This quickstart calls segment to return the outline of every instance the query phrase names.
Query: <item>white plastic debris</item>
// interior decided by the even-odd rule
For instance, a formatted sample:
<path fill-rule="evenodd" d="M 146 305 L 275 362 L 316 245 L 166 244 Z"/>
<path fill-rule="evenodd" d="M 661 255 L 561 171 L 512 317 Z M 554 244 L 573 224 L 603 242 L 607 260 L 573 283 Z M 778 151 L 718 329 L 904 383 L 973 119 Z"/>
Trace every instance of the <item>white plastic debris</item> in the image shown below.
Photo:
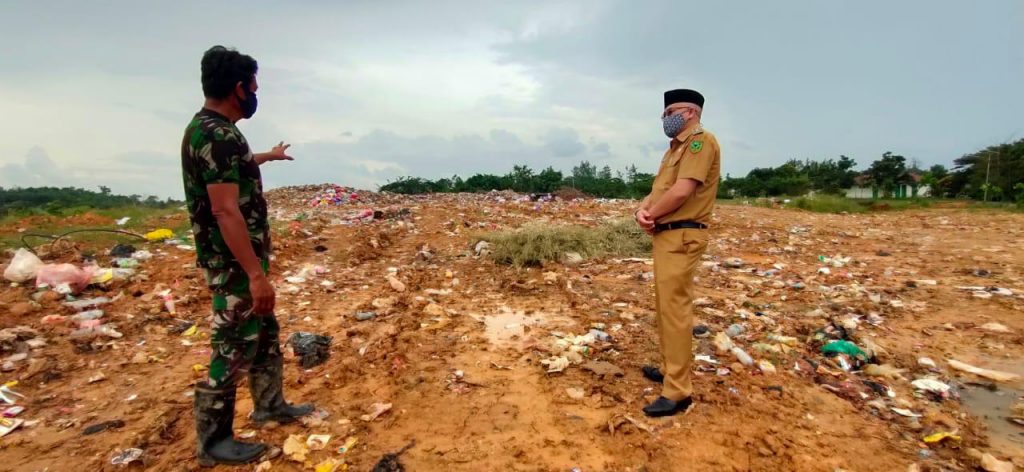
<path fill-rule="evenodd" d="M 948 392 L 951 388 L 950 386 L 942 382 L 932 379 L 925 378 L 921 379 L 913 380 L 912 384 L 916 389 L 941 394 Z"/>

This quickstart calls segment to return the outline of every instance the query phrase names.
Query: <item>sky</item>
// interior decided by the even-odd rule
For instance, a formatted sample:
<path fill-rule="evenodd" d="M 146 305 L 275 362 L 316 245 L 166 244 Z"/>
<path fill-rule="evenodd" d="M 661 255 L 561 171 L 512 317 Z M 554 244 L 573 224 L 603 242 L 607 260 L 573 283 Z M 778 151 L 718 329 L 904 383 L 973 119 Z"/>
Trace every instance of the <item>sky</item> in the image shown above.
<path fill-rule="evenodd" d="M 952 0 L 858 1 L 783 0 L 726 2 L 665 0 L 369 1 L 144 2 L 119 0 L 11 2 L 0 4 L 0 186 L 109 186 L 117 193 L 181 198 L 180 145 L 184 127 L 202 104 L 199 63 L 203 52 L 215 43 L 235 48 L 259 60 L 259 108 L 254 118 L 238 123 L 256 153 L 285 140 L 295 161 L 264 164 L 265 187 L 328 182 L 370 189 L 404 175 L 432 178 L 488 172 L 505 173 L 517 164 L 568 171 L 582 160 L 620 170 L 633 163 L 640 171 L 655 172 L 667 144 L 660 123 L 664 90 L 693 87 L 707 96 L 702 123 L 721 143 L 723 173 L 741 177 L 754 167 L 775 166 L 789 159 L 853 157 L 863 169 L 888 150 L 924 165 L 943 164 L 989 145 L 1024 138 L 1024 1 L 1000 0 L 966 3 Z"/>

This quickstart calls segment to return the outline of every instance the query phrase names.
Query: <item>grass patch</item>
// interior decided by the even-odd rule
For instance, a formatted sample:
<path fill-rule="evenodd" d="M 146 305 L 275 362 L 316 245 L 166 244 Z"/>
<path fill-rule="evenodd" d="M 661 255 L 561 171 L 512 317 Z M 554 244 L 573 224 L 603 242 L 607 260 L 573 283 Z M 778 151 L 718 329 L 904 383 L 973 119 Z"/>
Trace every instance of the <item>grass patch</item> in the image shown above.
<path fill-rule="evenodd" d="M 867 208 L 856 201 L 843 197 L 828 195 L 815 195 L 817 196 L 799 197 L 792 200 L 790 205 L 796 208 L 814 212 L 827 213 L 861 213 L 867 211 Z"/>
<path fill-rule="evenodd" d="M 117 229 L 142 234 L 161 228 L 171 229 L 176 235 L 185 234 L 191 227 L 186 213 L 176 208 L 159 209 L 140 206 L 128 206 L 118 208 L 100 209 L 81 207 L 62 209 L 59 214 L 24 212 L 9 214 L 0 219 L 0 226 L 4 226 L 4 233 L 0 235 L 0 249 L 23 247 L 22 236 L 26 234 L 57 235 L 76 230 L 89 229 Z M 69 235 L 67 239 L 71 241 L 102 245 L 111 245 L 121 242 L 136 244 L 144 242 L 128 235 L 103 232 L 85 232 Z M 51 239 L 29 236 L 24 238 L 26 243 L 33 246 L 38 246 L 50 243 Z M 123 217 L 131 217 L 124 226 L 117 226 L 113 221 Z M 24 233 L 14 232 L 16 228 L 25 230 Z"/>
<path fill-rule="evenodd" d="M 633 220 L 627 218 L 604 223 L 594 228 L 571 225 L 555 225 L 540 223 L 533 223 L 525 225 L 520 229 L 482 234 L 477 238 L 491 243 L 491 256 L 496 262 L 518 266 L 539 266 L 545 263 L 562 260 L 566 252 L 575 252 L 586 258 L 613 256 L 626 257 L 650 256 L 652 245 L 651 238 L 642 231 Z"/>

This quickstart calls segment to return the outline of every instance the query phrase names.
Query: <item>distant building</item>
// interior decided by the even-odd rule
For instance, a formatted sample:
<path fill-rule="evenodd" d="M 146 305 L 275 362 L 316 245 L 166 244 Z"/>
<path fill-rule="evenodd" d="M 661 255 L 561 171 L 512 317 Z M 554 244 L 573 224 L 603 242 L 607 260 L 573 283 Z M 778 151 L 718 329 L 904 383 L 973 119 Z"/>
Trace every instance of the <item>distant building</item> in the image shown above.
<path fill-rule="evenodd" d="M 915 172 L 908 172 L 897 183 L 892 193 L 891 197 L 896 199 L 922 197 L 926 197 L 930 195 L 931 191 L 930 185 L 921 184 L 922 174 Z M 870 177 L 867 173 L 863 173 L 855 177 L 853 186 L 846 190 L 845 194 L 847 198 L 868 199 L 877 199 L 883 196 L 880 188 L 872 184 Z"/>

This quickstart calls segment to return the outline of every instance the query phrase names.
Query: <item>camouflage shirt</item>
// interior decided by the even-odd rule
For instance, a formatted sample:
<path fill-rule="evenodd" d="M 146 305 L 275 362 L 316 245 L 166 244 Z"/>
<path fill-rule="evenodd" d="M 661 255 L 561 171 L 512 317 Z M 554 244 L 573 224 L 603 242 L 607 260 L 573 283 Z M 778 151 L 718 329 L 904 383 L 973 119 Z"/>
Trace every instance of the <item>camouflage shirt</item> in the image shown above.
<path fill-rule="evenodd" d="M 213 214 L 207 185 L 222 183 L 238 184 L 239 189 L 238 204 L 246 224 L 255 255 L 266 265 L 271 251 L 271 243 L 266 200 L 263 195 L 261 173 L 245 138 L 236 126 L 223 115 L 204 108 L 196 114 L 186 129 L 182 143 L 182 172 L 185 194 L 196 244 L 197 266 L 209 269 L 241 268 L 227 245 Z"/>

